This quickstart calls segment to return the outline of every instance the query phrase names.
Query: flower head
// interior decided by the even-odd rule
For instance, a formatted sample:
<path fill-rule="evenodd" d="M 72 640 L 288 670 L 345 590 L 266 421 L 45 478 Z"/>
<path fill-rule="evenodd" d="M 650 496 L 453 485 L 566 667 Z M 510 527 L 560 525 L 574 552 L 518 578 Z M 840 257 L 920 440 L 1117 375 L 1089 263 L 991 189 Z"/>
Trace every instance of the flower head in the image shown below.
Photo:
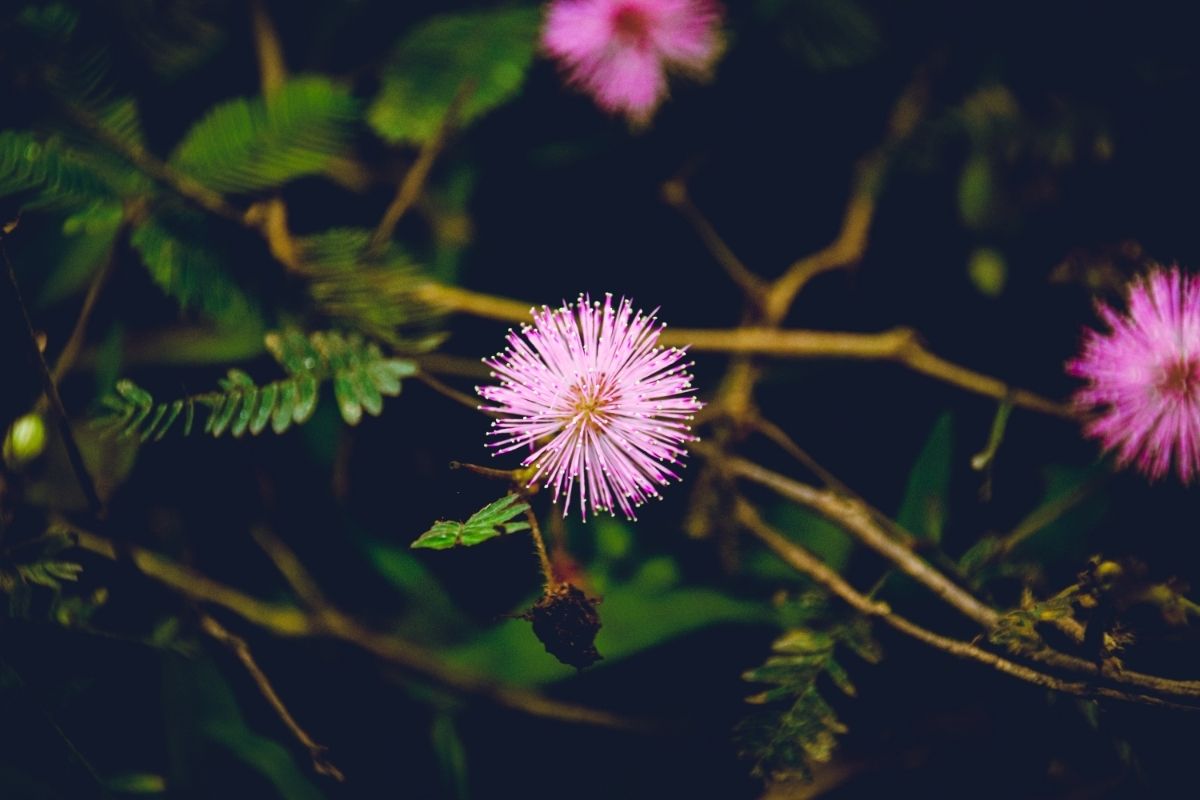
<path fill-rule="evenodd" d="M 1189 483 L 1200 469 L 1200 276 L 1187 276 L 1175 267 L 1168 270 L 1156 269 L 1128 287 L 1128 313 L 1123 316 L 1104 304 L 1097 310 L 1112 332 L 1086 331 L 1082 355 L 1066 364 L 1068 372 L 1089 382 L 1075 393 L 1074 401 L 1079 410 L 1100 412 L 1086 425 L 1087 434 L 1100 440 L 1106 449 L 1115 450 L 1120 465 L 1134 464 L 1153 480 L 1162 477 L 1174 465 L 1182 482 Z"/>
<path fill-rule="evenodd" d="M 529 485 L 540 482 L 552 487 L 556 502 L 562 495 L 565 515 L 577 488 L 582 513 L 619 510 L 635 520 L 634 507 L 659 494 L 658 487 L 680 477 L 673 469 L 685 455 L 684 443 L 695 440 L 689 424 L 701 404 L 694 395 L 684 351 L 656 345 L 663 326 L 652 314 L 635 313 L 630 300 L 624 298 L 615 309 L 610 294 L 602 304 L 582 295 L 575 303 L 532 310 L 533 324 L 507 334 L 508 348 L 486 361 L 500 385 L 477 387 L 478 394 L 495 405 L 483 407 L 499 415 L 490 432 L 494 455 L 528 447 L 532 450 L 522 463 L 535 471 Z"/>
<path fill-rule="evenodd" d="M 717 28 L 722 14 L 716 0 L 553 0 L 549 7 L 542 38 L 543 46 L 564 68 L 568 81 L 592 95 L 600 107 L 610 112 L 624 114 L 636 124 L 645 124 L 667 93 L 667 72 L 683 72 L 698 76 L 707 75 L 721 50 L 721 39 Z"/>

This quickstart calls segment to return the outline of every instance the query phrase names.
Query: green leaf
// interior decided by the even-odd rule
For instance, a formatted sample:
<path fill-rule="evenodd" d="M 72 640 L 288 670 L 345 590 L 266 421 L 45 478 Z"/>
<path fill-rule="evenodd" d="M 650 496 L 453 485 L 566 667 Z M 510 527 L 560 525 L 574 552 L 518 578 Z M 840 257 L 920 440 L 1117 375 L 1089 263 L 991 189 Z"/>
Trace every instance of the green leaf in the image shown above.
<path fill-rule="evenodd" d="M 439 712 L 434 716 L 431 728 L 431 742 L 444 780 L 451 788 L 451 796 L 464 800 L 470 796 L 467 778 L 467 764 L 465 747 L 459 734 L 453 715 L 448 712 Z"/>
<path fill-rule="evenodd" d="M 26 191 L 30 199 L 24 204 L 26 208 L 56 206 L 79 206 L 113 199 L 115 195 L 111 187 L 101 176 L 84 155 L 65 146 L 59 139 L 53 138 L 43 141 L 31 133 L 11 130 L 0 131 L 0 197 Z"/>
<path fill-rule="evenodd" d="M 288 748 L 251 728 L 243 716 L 234 693 L 210 660 L 202 659 L 194 660 L 168 656 L 164 658 L 165 686 L 163 709 L 168 719 L 188 719 L 188 725 L 168 725 L 168 747 L 172 754 L 171 762 L 174 770 L 183 773 L 167 777 L 173 791 L 186 795 L 195 794 L 189 776 L 201 776 L 220 765 L 218 749 L 232 755 L 265 778 L 282 800 L 322 800 L 323 794 L 312 782 L 309 764 L 300 763 Z"/>
<path fill-rule="evenodd" d="M 739 599 L 708 588 L 679 585 L 668 587 L 635 581 L 609 584 L 605 589 L 602 608 L 603 626 L 596 637 L 596 646 L 605 658 L 591 669 L 606 669 L 620 661 L 695 631 L 723 623 L 767 625 L 775 618 L 766 604 Z M 544 648 L 524 623 L 514 620 L 497 625 L 470 642 L 451 649 L 446 653 L 449 660 L 464 667 L 480 671 L 496 679 L 524 685 L 544 684 L 574 675 L 576 671 L 547 656 Z"/>
<path fill-rule="evenodd" d="M 63 225 L 64 236 L 56 237 L 52 245 L 53 253 L 47 264 L 49 274 L 37 294 L 37 305 L 44 307 L 83 292 L 97 271 L 108 262 L 120 230 L 123 210 L 120 204 L 114 201 L 95 201 L 65 219 Z"/>
<path fill-rule="evenodd" d="M 800 54 L 814 70 L 822 71 L 848 68 L 868 60 L 877 52 L 882 38 L 877 22 L 862 5 L 854 0 L 758 0 L 759 8 L 786 45 Z"/>
<path fill-rule="evenodd" d="M 414 374 L 416 365 L 404 359 L 385 359 L 378 346 L 353 333 L 347 337 L 336 331 L 316 332 L 308 336 L 292 330 L 267 334 L 265 345 L 291 375 L 260 387 L 247 373 L 233 368 L 219 382 L 219 390 L 158 404 L 149 393 L 127 380 L 117 381 L 115 394 L 102 399 L 108 413 L 97 421 L 97 426 L 122 436 L 140 435 L 141 441 L 160 440 L 182 414 L 185 435 L 191 430 L 197 404 L 209 410 L 203 425 L 205 432 L 218 437 L 229 431 L 235 437 L 260 434 L 270 424 L 275 433 L 283 433 L 294 424 L 304 424 L 316 410 L 321 382 L 331 379 L 341 414 L 348 424 L 358 424 L 364 411 L 376 416 L 382 412 L 383 397 L 400 394 L 400 377 Z"/>
<path fill-rule="evenodd" d="M 109 790 L 121 794 L 147 795 L 165 793 L 168 788 L 164 776 L 154 773 L 132 772 L 116 775 L 107 779 L 105 783 Z"/>
<path fill-rule="evenodd" d="M 301 259 L 310 271 L 309 290 L 316 305 L 328 316 L 371 337 L 410 351 L 419 351 L 438 341 L 436 337 L 431 338 L 431 324 L 439 318 L 434 309 L 419 299 L 416 292 L 428 279 L 404 250 L 390 242 L 380 251 L 370 246 L 373 231 L 357 228 L 334 228 L 296 240 Z"/>
<path fill-rule="evenodd" d="M 340 413 L 347 424 L 356 426 L 362 419 L 362 407 L 356 387 L 348 372 L 339 372 L 334 379 L 334 390 Z"/>
<path fill-rule="evenodd" d="M 743 679 L 768 687 L 746 699 L 749 703 L 766 707 L 764 712 L 753 715 L 737 727 L 740 754 L 753 762 L 753 774 L 762 777 L 778 778 L 790 775 L 810 776 L 812 762 L 828 762 L 840 736 L 848 731 L 819 691 L 817 681 L 823 673 L 846 696 L 855 696 L 856 690 L 846 671 L 833 657 L 838 646 L 842 644 L 859 653 L 865 653 L 869 661 L 878 661 L 878 647 L 870 637 L 868 625 L 860 619 L 823 630 L 799 628 L 786 631 L 772 646 L 773 653 L 764 664 L 743 674 Z"/>
<path fill-rule="evenodd" d="M 290 80 L 269 98 L 236 99 L 218 105 L 190 130 L 170 159 L 171 166 L 212 189 L 223 192 L 245 192 L 278 186 L 296 178 L 321 172 L 333 158 L 345 150 L 358 112 L 357 102 L 347 90 L 322 77 L 302 77 Z"/>
<path fill-rule="evenodd" d="M 989 227 L 997 215 L 1000 202 L 998 195 L 997 178 L 990 158 L 984 154 L 976 154 L 971 157 L 964 166 L 959 178 L 958 195 L 959 213 L 965 227 L 975 230 L 983 230 Z"/>
<path fill-rule="evenodd" d="M 824 517 L 806 508 L 791 504 L 779 504 L 772 509 L 770 520 L 775 527 L 796 542 L 816 555 L 833 570 L 840 572 L 846 568 L 855 543 L 841 528 Z"/>
<path fill-rule="evenodd" d="M 139 254 L 155 283 L 185 309 L 199 309 L 216 321 L 231 325 L 244 325 L 247 318 L 256 319 L 259 315 L 254 305 L 234 280 L 225 261 L 211 247 L 211 239 L 204 219 L 193 213 L 180 213 L 154 215 L 135 228 L 130 241 Z"/>
<path fill-rule="evenodd" d="M 906 489 L 896 520 L 901 526 L 918 537 L 937 543 L 941 541 L 948 511 L 949 489 L 952 467 L 952 416 L 947 412 L 938 418 L 910 473 Z"/>
<path fill-rule="evenodd" d="M 496 537 L 530 529 L 529 523 L 524 521 L 512 521 L 529 510 L 529 505 L 521 501 L 519 495 L 511 494 L 490 504 L 474 514 L 464 523 L 449 521 L 439 521 L 412 543 L 411 548 L 446 549 L 458 546 L 473 546 Z"/>
<path fill-rule="evenodd" d="M 381 89 L 368 112 L 368 122 L 381 137 L 390 142 L 424 143 L 434 138 L 456 95 L 465 88 L 469 92 L 459 112 L 458 122 L 465 125 L 512 98 L 520 91 L 534 55 L 540 21 L 539 9 L 515 7 L 434 17 L 413 29 L 396 46 L 383 73 Z"/>

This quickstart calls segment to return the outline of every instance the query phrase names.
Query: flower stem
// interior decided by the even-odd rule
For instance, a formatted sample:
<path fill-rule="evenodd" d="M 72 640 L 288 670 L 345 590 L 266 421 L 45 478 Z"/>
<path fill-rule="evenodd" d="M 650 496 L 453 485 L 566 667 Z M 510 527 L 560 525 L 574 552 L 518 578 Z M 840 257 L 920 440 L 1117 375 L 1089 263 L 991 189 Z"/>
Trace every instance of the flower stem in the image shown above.
<path fill-rule="evenodd" d="M 527 508 L 525 514 L 526 518 L 530 525 L 530 533 L 535 545 L 535 549 L 544 580 L 544 588 L 546 592 L 559 583 L 554 571 L 536 516 L 531 508 Z"/>

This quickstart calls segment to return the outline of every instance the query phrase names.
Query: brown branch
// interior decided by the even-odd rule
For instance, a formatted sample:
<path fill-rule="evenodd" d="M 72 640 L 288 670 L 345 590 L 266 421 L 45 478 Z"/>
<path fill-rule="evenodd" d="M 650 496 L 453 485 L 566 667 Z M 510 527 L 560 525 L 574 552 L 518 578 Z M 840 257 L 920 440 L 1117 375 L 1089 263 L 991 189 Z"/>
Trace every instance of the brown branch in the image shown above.
<path fill-rule="evenodd" d="M 214 639 L 230 649 L 242 664 L 265 699 L 296 740 L 308 750 L 315 771 L 344 783 L 345 776 L 327 757 L 327 748 L 319 744 L 300 726 L 276 692 L 268 678 L 256 662 L 245 640 L 230 632 L 215 619 L 206 614 L 201 617 L 201 628 Z"/>
<path fill-rule="evenodd" d="M 1056 691 L 1084 697 L 1101 697 L 1180 710 L 1198 711 L 1196 706 L 1175 703 L 1156 696 L 1130 692 L 1080 681 L 1066 680 L 1034 669 L 972 644 L 935 633 L 893 612 L 886 604 L 861 594 L 810 552 L 787 538 L 764 522 L 748 503 L 741 501 L 737 508 L 738 520 L 744 527 L 784 561 L 861 613 L 880 619 L 894 629 L 949 655 L 983 664 L 1020 680 Z"/>
<path fill-rule="evenodd" d="M 998 379 L 955 364 L 931 353 L 923 347 L 916 332 L 909 328 L 901 327 L 875 334 L 745 327 L 728 330 L 667 329 L 661 340 L 664 345 L 689 345 L 692 352 L 742 353 L 791 358 L 827 358 L 892 362 L 964 390 L 999 400 L 1009 398 L 1015 406 L 1050 415 L 1073 420 L 1074 414 L 1068 405 L 1051 400 L 1029 391 L 1012 387 Z"/>
<path fill-rule="evenodd" d="M 129 143 L 113 135 L 90 113 L 74 105 L 65 103 L 58 106 L 71 122 L 114 153 L 120 156 L 154 181 L 190 203 L 208 212 L 241 225 L 245 225 L 244 214 L 229 202 L 219 193 L 176 171 L 140 145 Z"/>
<path fill-rule="evenodd" d="M 260 83 L 264 96 L 268 101 L 285 84 L 287 77 L 287 69 L 278 32 L 266 9 L 263 0 L 253 0 L 250 4 L 251 20 L 260 77 Z"/>
<path fill-rule="evenodd" d="M 735 456 L 718 456 L 715 450 L 705 445 L 693 445 L 694 449 L 726 472 L 770 488 L 782 496 L 812 509 L 825 516 L 967 617 L 979 624 L 986 631 L 992 630 L 1001 619 L 1000 613 L 979 601 L 884 531 L 860 504 L 837 495 L 793 480 Z M 1050 667 L 1136 689 L 1179 698 L 1200 698 L 1200 681 L 1165 678 L 1098 663 L 1047 648 L 1021 653 L 1029 658 Z"/>
<path fill-rule="evenodd" d="M 70 370 L 78 356 L 86 339 L 87 329 L 99 298 L 114 266 L 114 256 L 117 243 L 121 235 L 120 230 L 108 251 L 102 264 L 93 277 L 89 285 L 72 331 L 56 359 L 50 375 L 56 384 L 60 382 Z"/>
<path fill-rule="evenodd" d="M 368 252 L 379 252 L 390 240 L 397 224 L 420 197 L 435 162 L 455 127 L 464 105 L 474 91 L 475 83 L 468 79 L 460 86 L 442 118 L 434 136 L 423 144 L 413 165 L 404 175 L 392 200 L 372 236 L 368 248 Z"/>
<path fill-rule="evenodd" d="M 473 411 L 481 411 L 481 406 L 479 398 L 461 392 L 453 388 L 424 371 L 418 371 L 414 377 L 438 393 Z"/>
<path fill-rule="evenodd" d="M 862 258 L 866 249 L 868 236 L 876 205 L 873 193 L 860 189 L 852 195 L 847 205 L 840 233 L 835 241 L 821 250 L 797 260 L 786 272 L 771 285 L 766 297 L 765 316 L 768 321 L 777 324 L 783 320 L 795 299 L 809 281 L 823 273 L 856 265 Z"/>
<path fill-rule="evenodd" d="M 278 636 L 331 638 L 358 648 L 386 662 L 452 690 L 478 696 L 519 712 L 575 724 L 583 724 L 636 732 L 662 732 L 665 726 L 657 721 L 632 718 L 605 711 L 548 698 L 529 690 L 504 684 L 445 662 L 432 652 L 396 636 L 371 630 L 330 605 L 318 611 L 307 612 L 292 606 L 264 601 L 222 584 L 151 551 L 135 546 L 121 546 L 122 557 L 142 573 L 186 597 L 221 607 Z M 59 526 L 74 536 L 80 548 L 112 560 L 117 560 L 117 548 L 110 540 L 71 526 Z"/>
<path fill-rule="evenodd" d="M 104 516 L 104 505 L 97 492 L 95 483 L 84 461 L 55 381 L 44 356 L 26 306 L 22 298 L 15 271 L 5 246 L 7 231 L 0 233 L 0 255 L 4 263 L 4 277 L 10 295 L 13 313 L 19 316 L 25 334 L 24 341 L 28 357 L 39 374 L 45 395 L 54 411 L 59 431 L 73 471 L 91 512 L 97 517 Z"/>
<path fill-rule="evenodd" d="M 554 569 L 548 554 L 536 515 L 533 511 L 531 506 L 526 506 L 525 516 L 530 528 L 530 534 L 535 546 L 535 550 L 543 577 L 544 584 L 543 589 L 547 593 L 560 582 L 555 575 Z M 516 482 L 517 489 L 524 489 L 523 484 Z"/>
<path fill-rule="evenodd" d="M 876 195 L 892 149 L 911 134 L 924 112 L 929 90 L 929 76 L 924 68 L 917 73 L 896 102 L 889 119 L 887 134 L 878 147 L 860 159 L 856 166 L 850 198 L 847 202 L 840 231 L 836 239 L 825 248 L 795 261 L 769 288 L 765 306 L 765 317 L 768 324 L 777 325 L 785 318 L 796 297 L 812 279 L 826 272 L 856 266 L 864 256 L 876 208 Z"/>
<path fill-rule="evenodd" d="M 256 527 L 251 532 L 251 536 L 272 562 L 301 602 L 310 608 L 318 609 L 326 606 L 327 604 L 316 582 L 293 551 L 278 537 L 264 527 Z"/>
<path fill-rule="evenodd" d="M 768 284 L 762 279 L 753 273 L 729 247 L 719 235 L 708 220 L 691 201 L 686 184 L 681 178 L 674 178 L 662 186 L 662 196 L 666 203 L 676 209 L 693 228 L 714 259 L 724 270 L 728 276 L 757 308 L 761 307 L 767 296 Z"/>
<path fill-rule="evenodd" d="M 474 380 L 482 380 L 488 378 L 491 372 L 488 367 L 481 362 L 479 358 L 470 358 L 435 352 L 417 355 L 414 359 L 425 374 L 435 373 L 443 375 L 467 378 Z"/>
<path fill-rule="evenodd" d="M 783 358 L 825 358 L 893 362 L 963 390 L 1000 400 L 1008 397 L 1014 405 L 1038 412 L 1067 419 L 1075 419 L 1071 407 L 1023 389 L 1014 388 L 998 379 L 950 362 L 931 353 L 922 346 L 915 331 L 901 327 L 878 333 L 859 333 L 804 330 L 780 330 L 767 327 L 742 327 L 727 330 L 666 328 L 659 340 L 665 346 L 689 346 L 690 351 L 771 356 Z M 531 305 L 522 302 L 428 282 L 416 290 L 417 298 L 438 308 L 506 322 L 523 322 L 529 319 Z"/>
<path fill-rule="evenodd" d="M 929 564 L 903 543 L 893 538 L 877 523 L 868 509 L 860 503 L 827 490 L 823 490 L 793 480 L 736 456 L 722 455 L 705 445 L 695 445 L 694 450 L 707 458 L 729 474 L 766 486 L 784 497 L 814 510 L 831 520 L 950 605 L 987 630 L 994 627 L 1000 616 L 998 612 L 982 603 Z"/>

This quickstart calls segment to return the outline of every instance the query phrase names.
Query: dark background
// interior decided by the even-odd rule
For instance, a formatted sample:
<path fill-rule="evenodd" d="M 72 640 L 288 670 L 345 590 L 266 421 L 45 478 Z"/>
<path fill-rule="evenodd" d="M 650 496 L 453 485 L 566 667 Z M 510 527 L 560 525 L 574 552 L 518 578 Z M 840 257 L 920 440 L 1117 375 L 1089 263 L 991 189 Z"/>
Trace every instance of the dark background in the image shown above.
<path fill-rule="evenodd" d="M 629 295 L 676 327 L 731 327 L 742 313 L 733 288 L 684 221 L 660 200 L 660 183 L 688 168 L 692 197 L 747 265 L 769 277 L 836 236 L 855 161 L 881 141 L 891 105 L 918 69 L 929 74 L 930 100 L 921 126 L 890 160 L 866 257 L 858 268 L 817 279 L 788 317 L 789 326 L 866 332 L 910 324 L 938 355 L 1052 397 L 1065 398 L 1074 386 L 1061 367 L 1075 352 L 1095 296 L 1111 299 L 1145 260 L 1198 264 L 1197 51 L 1186 5 L 1004 2 L 807 3 L 727 3 L 729 48 L 710 85 L 679 84 L 649 130 L 635 134 L 562 86 L 552 63 L 538 59 L 520 97 L 456 137 L 435 174 L 434 184 L 470 169 L 472 239 L 456 268 L 461 286 L 539 303 L 606 291 Z M 452 714 L 471 797 L 756 797 L 762 790 L 729 740 L 748 690 L 739 673 L 762 662 L 777 631 L 769 624 L 712 625 L 551 685 L 548 693 L 615 710 L 685 722 L 682 733 L 657 736 L 604 732 L 521 716 L 476 700 L 444 697 L 344 646 L 321 641 L 280 641 L 235 622 L 294 713 L 349 777 L 345 784 L 310 778 L 326 797 L 453 797 L 430 726 Z M 483 461 L 485 420 L 414 383 L 377 418 L 345 430 L 328 404 L 304 431 L 247 441 L 174 438 L 140 452 L 134 470 L 113 496 L 106 534 L 167 550 L 234 586 L 281 598 L 285 588 L 245 532 L 264 521 L 293 546 L 341 607 L 381 626 L 413 605 L 370 568 L 359 543 L 367 538 L 404 546 L 435 518 L 461 518 L 495 497 L 496 486 L 444 468 L 449 460 Z M 1177 796 L 1190 784 L 1196 719 L 1186 713 L 1104 704 L 1091 721 L 1078 704 L 879 631 L 886 659 L 877 666 L 846 657 L 858 697 L 829 696 L 850 729 L 828 772 L 845 775 L 827 796 L 1068 797 Z M 0 694 L 0 796 L 93 797 L 101 792 L 72 747 L 102 776 L 135 771 L 170 775 L 173 797 L 273 797 L 264 774 L 214 747 L 195 757 L 192 732 L 217 668 L 250 726 L 289 750 L 303 773 L 309 764 L 229 653 L 199 639 L 208 657 L 197 659 L 66 629 L 33 616 L 0 621 L 0 653 L 10 673 Z M 937 417 L 951 410 L 955 429 L 946 550 L 957 557 L 984 533 L 1008 530 L 1043 498 L 1048 465 L 1085 471 L 1099 455 L 1073 424 L 1016 410 L 993 471 L 991 501 L 980 501 L 981 476 L 966 464 L 985 442 L 996 404 L 888 364 L 772 362 L 759 396 L 764 412 L 849 485 L 888 512 L 899 505 L 911 467 Z M 1116 474 L 1104 489 L 1104 507 L 1086 525 L 1039 553 L 1046 595 L 1068 584 L 1091 553 L 1141 558 L 1153 575 L 1197 584 L 1196 495 L 1169 479 L 1151 487 L 1137 474 Z M 254 49 L 240 3 L 206 4 L 224 43 L 192 71 L 167 81 L 140 64 L 123 15 L 99 3 L 83 4 L 89 33 L 112 39 L 122 82 L 138 96 L 152 151 L 164 153 L 213 102 L 258 91 Z M 369 98 L 373 69 L 407 25 L 448 9 L 443 3 L 346 2 L 307 8 L 270 2 L 291 69 L 350 76 Z M 473 625 L 485 628 L 528 604 L 538 585 L 527 542 L 499 540 L 480 550 L 419 555 Z M 774 587 L 758 576 L 728 571 L 714 542 L 687 539 L 679 524 L 691 496 L 686 481 L 633 525 L 636 559 L 672 556 L 684 580 L 765 604 Z M 116 565 L 85 562 L 85 583 L 109 588 L 95 625 L 131 636 L 175 611 L 189 631 L 187 604 Z M 356 195 L 314 178 L 286 190 L 297 233 L 343 224 L 372 224 L 392 194 L 386 183 Z M 134 334 L 170 324 L 176 312 L 124 253 L 95 318 L 96 338 L 118 319 Z M 1126 663 L 1176 678 L 1200 674 L 1196 637 L 1149 617 Z M 228 363 L 203 366 L 128 365 L 121 371 L 156 387 L 207 387 Z M 500 350 L 503 325 L 456 317 L 446 351 L 474 358 Z M 36 377 L 14 351 L 0 383 L 7 421 L 34 400 Z M 974 632 L 917 590 L 900 586 L 896 596 L 913 618 L 951 634 Z M 987 86 L 1005 88 L 1020 112 L 993 124 L 972 123 L 965 102 Z M 987 246 L 1003 257 L 1007 280 L 998 297 L 981 292 L 967 271 L 972 252 Z M 5 128 L 39 114 L 37 90 L 10 80 L 0 111 Z M 32 295 L 48 268 L 21 256 L 43 222 L 29 214 L 11 248 Z M 99 391 L 95 374 L 82 367 L 64 385 L 68 407 L 83 416 Z M 78 299 L 33 309 L 37 326 L 59 337 L 74 321 Z M 991 164 L 983 212 L 969 211 L 980 186 L 963 187 L 971 159 Z M 867 587 L 884 569 L 870 554 L 855 554 L 846 574 Z M 705 354 L 694 367 L 702 394 L 718 381 L 726 359 Z M 863 14 L 873 31 L 866 46 L 830 21 Z M 414 216 L 397 233 L 417 250 L 429 246 L 427 225 Z M 361 158 L 388 170 L 396 157 L 364 135 Z M 764 444 L 748 444 L 747 455 L 786 472 L 796 469 Z M 245 270 L 271 270 L 257 242 L 245 246 Z M 592 553 L 588 527 L 570 527 L 579 554 Z M 1016 604 L 1016 584 L 999 583 L 1000 603 Z M 244 366 L 270 374 L 268 358 Z"/>

